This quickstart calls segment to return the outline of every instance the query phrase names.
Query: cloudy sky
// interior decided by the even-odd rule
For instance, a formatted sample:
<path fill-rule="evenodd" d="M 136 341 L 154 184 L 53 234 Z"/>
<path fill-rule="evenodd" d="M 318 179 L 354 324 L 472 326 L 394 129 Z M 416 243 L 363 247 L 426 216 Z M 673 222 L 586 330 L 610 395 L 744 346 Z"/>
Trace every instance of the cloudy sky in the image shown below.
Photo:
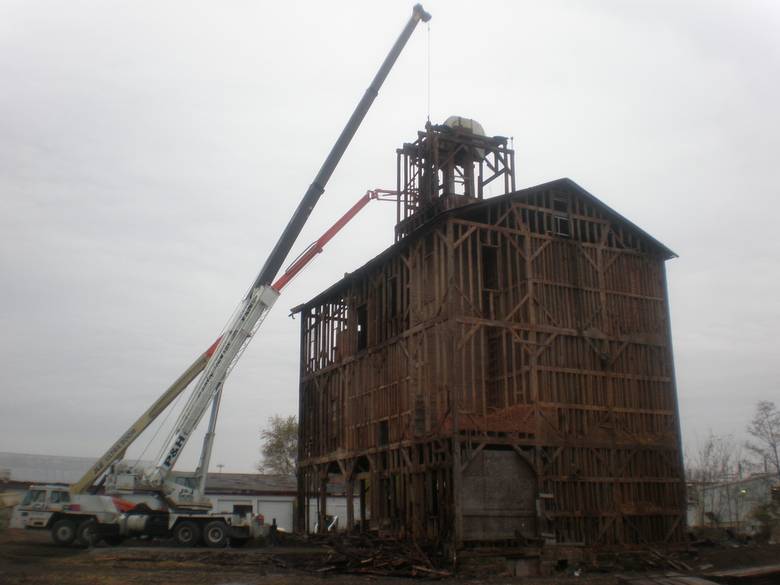
<path fill-rule="evenodd" d="M 409 14 L 413 2 L 48 2 L 0 0 L 0 451 L 87 456 L 100 454 L 217 335 L 250 283 Z M 489 133 L 514 137 L 519 187 L 568 176 L 657 237 L 681 256 L 668 264 L 684 441 L 692 445 L 710 430 L 741 436 L 757 399 L 780 399 L 776 334 L 780 321 L 780 239 L 776 233 L 780 168 L 780 4 L 773 1 L 694 1 L 463 2 L 428 0 L 432 26 L 419 26 L 343 159 L 295 249 L 314 239 L 368 188 L 394 186 L 395 147 L 413 138 L 428 116 L 428 47 L 430 43 L 430 115 L 437 122 L 454 113 L 479 120 Z M 223 463 L 225 471 L 250 471 L 258 461 L 258 431 L 269 415 L 297 413 L 297 323 L 286 312 L 391 244 L 394 208 L 376 203 L 340 235 L 314 265 L 289 286 L 226 385 L 212 466 Z M 191 464 L 201 443 L 193 439 L 181 463 Z M 138 456 L 151 439 L 145 435 L 131 455 Z M 145 459 L 159 448 L 152 441 Z"/>

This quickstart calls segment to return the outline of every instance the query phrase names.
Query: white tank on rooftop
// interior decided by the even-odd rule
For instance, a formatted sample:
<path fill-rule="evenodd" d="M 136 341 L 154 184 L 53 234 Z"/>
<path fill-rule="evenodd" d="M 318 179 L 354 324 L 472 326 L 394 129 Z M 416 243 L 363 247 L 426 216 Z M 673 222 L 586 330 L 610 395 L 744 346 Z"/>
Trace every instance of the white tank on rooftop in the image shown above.
<path fill-rule="evenodd" d="M 455 129 L 455 128 L 465 130 L 470 132 L 473 134 L 481 136 L 486 136 L 484 129 L 480 123 L 472 119 L 459 116 L 450 116 L 445 120 L 444 125 Z"/>
<path fill-rule="evenodd" d="M 444 125 L 451 128 L 466 131 L 476 136 L 486 136 L 484 129 L 480 123 L 473 119 L 457 116 L 450 116 L 445 120 Z M 472 148 L 472 155 L 477 159 L 483 159 L 485 156 L 485 150 L 482 148 Z"/>

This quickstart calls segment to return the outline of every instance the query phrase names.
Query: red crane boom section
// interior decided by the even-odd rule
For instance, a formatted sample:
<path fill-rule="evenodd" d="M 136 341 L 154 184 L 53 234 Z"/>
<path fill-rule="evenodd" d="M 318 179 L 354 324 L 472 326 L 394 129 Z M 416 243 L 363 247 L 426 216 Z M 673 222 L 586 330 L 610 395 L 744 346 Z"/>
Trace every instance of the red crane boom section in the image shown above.
<path fill-rule="evenodd" d="M 382 196 L 394 196 L 396 192 L 394 191 L 379 189 L 376 189 L 368 191 L 317 240 L 310 245 L 286 270 L 283 275 L 271 285 L 278 293 L 287 284 L 318 254 L 322 252 L 326 244 L 372 200 L 377 199 L 382 199 Z"/>
<path fill-rule="evenodd" d="M 322 252 L 326 244 L 372 200 L 393 200 L 397 192 L 391 190 L 376 189 L 368 191 L 317 240 L 310 245 L 286 270 L 280 278 L 271 285 L 278 293 L 286 285 L 318 254 Z M 210 358 L 215 351 L 222 337 L 220 336 L 203 354 Z"/>

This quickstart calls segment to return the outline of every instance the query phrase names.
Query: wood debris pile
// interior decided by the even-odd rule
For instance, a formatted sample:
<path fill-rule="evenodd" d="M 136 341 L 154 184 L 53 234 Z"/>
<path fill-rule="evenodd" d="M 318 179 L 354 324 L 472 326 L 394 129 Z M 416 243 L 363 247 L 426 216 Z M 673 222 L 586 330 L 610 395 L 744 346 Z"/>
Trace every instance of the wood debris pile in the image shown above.
<path fill-rule="evenodd" d="M 309 566 L 309 570 L 319 574 L 336 573 L 347 573 L 386 576 L 437 579 L 453 576 L 451 572 L 435 566 L 431 559 L 416 543 L 392 539 L 380 538 L 367 535 L 329 535 L 313 537 L 310 542 L 327 547 L 331 552 L 317 561 L 319 566 Z"/>

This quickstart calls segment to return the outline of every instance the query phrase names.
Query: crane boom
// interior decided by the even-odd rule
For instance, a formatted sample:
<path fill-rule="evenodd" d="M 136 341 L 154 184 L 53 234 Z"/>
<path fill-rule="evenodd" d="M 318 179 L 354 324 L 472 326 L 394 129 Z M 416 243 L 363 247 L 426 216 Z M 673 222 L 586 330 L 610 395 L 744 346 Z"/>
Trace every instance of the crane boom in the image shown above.
<path fill-rule="evenodd" d="M 315 256 L 323 251 L 325 245 L 350 221 L 372 200 L 379 199 L 384 195 L 396 194 L 396 191 L 385 190 L 381 189 L 368 190 L 347 212 L 346 212 L 317 240 L 304 250 L 299 256 L 272 285 L 275 290 L 279 291 L 295 277 Z"/>
<path fill-rule="evenodd" d="M 257 277 L 228 324 L 217 349 L 211 357 L 177 423 L 167 454 L 159 463 L 152 478 L 155 483 L 163 481 L 175 464 L 184 446 L 205 412 L 210 402 L 218 398 L 224 381 L 278 297 L 271 284 L 317 202 L 324 191 L 327 183 L 355 133 L 376 97 L 383 83 L 419 21 L 430 21 L 430 15 L 417 3 L 410 18 L 361 99 L 292 216 Z M 210 444 L 204 443 L 198 472 L 205 474 L 208 468 L 207 455 L 210 451 Z M 209 428 L 207 441 L 213 440 L 213 429 Z"/>
<path fill-rule="evenodd" d="M 176 399 L 197 376 L 203 371 L 209 358 L 216 349 L 220 340 L 218 338 L 206 351 L 199 355 L 196 359 L 169 387 L 119 438 L 78 481 L 70 486 L 69 491 L 74 494 L 84 493 L 115 461 L 123 456 L 126 450 L 172 401 Z"/>
<path fill-rule="evenodd" d="M 413 13 L 364 94 L 310 186 L 306 192 L 255 281 L 253 287 L 270 284 L 275 277 L 322 193 L 338 163 L 377 95 L 383 83 L 419 21 L 428 22 L 432 16 L 423 9 L 422 4 L 416 4 L 413 9 Z"/>
<path fill-rule="evenodd" d="M 195 379 L 199 372 L 203 372 L 178 419 L 166 448 L 167 452 L 150 474 L 145 474 L 144 483 L 157 487 L 166 482 L 167 492 L 179 494 L 178 503 L 196 503 L 192 498 L 197 496 L 167 483 L 166 478 L 211 402 L 212 416 L 201 453 L 197 474 L 202 486 L 208 468 L 221 391 L 225 380 L 280 294 L 279 290 L 307 263 L 319 252 L 324 244 L 370 200 L 368 193 L 327 233 L 297 261 L 278 282 L 271 284 L 324 190 L 331 176 L 376 97 L 378 92 L 418 23 L 428 21 L 432 17 L 418 4 L 359 102 L 275 245 L 254 282 L 229 321 L 223 333 L 209 350 L 198 358 L 171 386 L 73 487 L 74 493 L 82 492 L 115 461 L 122 456 L 127 448 L 154 419 L 166 407 Z"/>
<path fill-rule="evenodd" d="M 187 387 L 204 369 L 210 356 L 214 353 L 221 339 L 219 336 L 206 351 L 199 355 L 191 365 L 165 391 L 120 437 L 77 482 L 71 485 L 69 489 L 72 494 L 84 493 L 112 464 L 123 456 L 126 450 L 140 435 Z M 279 293 L 324 249 L 325 245 L 371 201 L 377 199 L 382 199 L 386 196 L 395 195 L 396 191 L 380 189 L 374 189 L 368 191 L 313 243 L 307 247 L 273 284 L 273 289 Z M 214 409 L 218 409 L 217 403 Z"/>

